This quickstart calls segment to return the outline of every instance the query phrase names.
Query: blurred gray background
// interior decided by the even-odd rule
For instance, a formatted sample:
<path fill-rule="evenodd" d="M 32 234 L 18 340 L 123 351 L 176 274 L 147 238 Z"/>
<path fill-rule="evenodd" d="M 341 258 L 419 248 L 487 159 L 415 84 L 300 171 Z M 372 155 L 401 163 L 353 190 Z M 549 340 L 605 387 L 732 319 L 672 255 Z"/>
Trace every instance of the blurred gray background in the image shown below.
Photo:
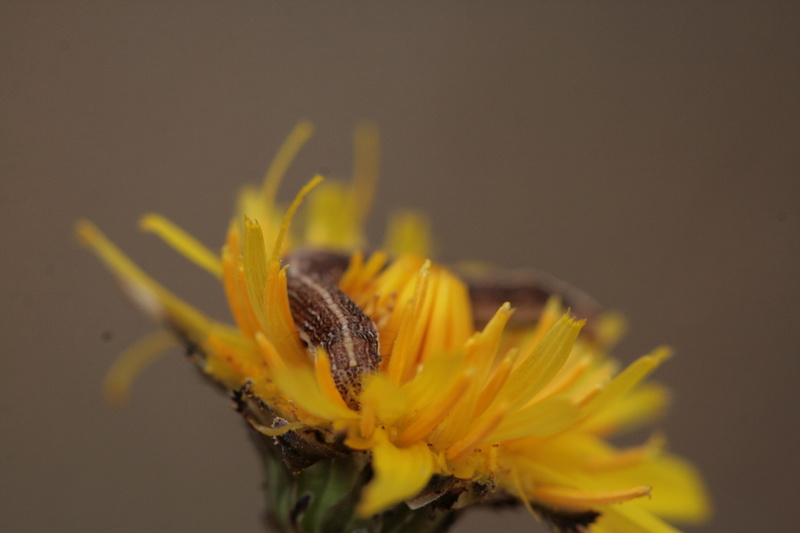
<path fill-rule="evenodd" d="M 286 200 L 317 170 L 345 177 L 351 170 L 353 124 L 360 118 L 372 119 L 382 128 L 382 176 L 370 230 L 375 240 L 383 233 L 385 212 L 404 205 L 429 212 L 438 241 L 437 258 L 448 262 L 471 257 L 508 266 L 537 266 L 572 282 L 629 316 L 631 331 L 616 353 L 625 363 L 665 342 L 678 352 L 655 376 L 674 388 L 674 408 L 662 425 L 672 449 L 692 458 L 706 474 L 716 505 L 715 522 L 696 531 L 795 532 L 800 460 L 797 453 L 800 182 L 800 6 L 795 2 L 591 3 L 351 3 L 339 5 L 284 2 L 2 2 L 0 8 L 0 203 L 2 330 L 4 350 L 0 361 L 0 531 L 258 531 L 261 502 L 258 461 L 228 400 L 206 386 L 178 353 L 158 362 L 135 383 L 131 404 L 119 411 L 105 404 L 101 388 L 104 374 L 118 354 L 153 327 L 117 290 L 109 274 L 72 239 L 72 223 L 88 216 L 157 279 L 215 317 L 227 319 L 223 296 L 213 279 L 137 228 L 138 216 L 148 211 L 162 212 L 214 248 L 221 243 L 238 187 L 259 180 L 280 143 L 299 119 L 314 120 L 318 132 L 292 167 L 282 192 Z M 539 531 L 534 519 L 521 512 L 482 513 L 461 523 L 457 531 Z"/>

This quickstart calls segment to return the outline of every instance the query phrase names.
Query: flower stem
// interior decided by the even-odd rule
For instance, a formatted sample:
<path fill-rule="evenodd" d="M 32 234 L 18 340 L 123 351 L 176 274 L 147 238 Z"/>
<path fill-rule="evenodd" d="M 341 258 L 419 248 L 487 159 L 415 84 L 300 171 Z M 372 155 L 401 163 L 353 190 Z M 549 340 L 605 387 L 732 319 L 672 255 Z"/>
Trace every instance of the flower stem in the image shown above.
<path fill-rule="evenodd" d="M 354 453 L 341 457 L 322 460 L 296 473 L 292 472 L 284 461 L 281 443 L 259 434 L 255 436 L 264 467 L 264 483 L 266 507 L 266 523 L 268 530 L 283 533 L 338 533 L 347 532 L 370 533 L 439 533 L 447 531 L 457 518 L 459 512 L 430 505 L 412 510 L 404 501 L 377 515 L 366 518 L 357 517 L 356 510 L 363 488 L 370 480 L 373 474 L 365 453 Z"/>

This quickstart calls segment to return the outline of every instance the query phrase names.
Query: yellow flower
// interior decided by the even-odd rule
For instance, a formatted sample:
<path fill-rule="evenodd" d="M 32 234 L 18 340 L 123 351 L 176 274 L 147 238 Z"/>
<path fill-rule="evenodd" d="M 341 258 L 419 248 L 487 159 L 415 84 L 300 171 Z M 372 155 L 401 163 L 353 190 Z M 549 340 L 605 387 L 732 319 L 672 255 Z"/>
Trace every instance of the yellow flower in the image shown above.
<path fill-rule="evenodd" d="M 384 249 L 365 255 L 363 228 L 377 176 L 377 134 L 371 125 L 358 128 L 356 138 L 356 167 L 351 184 L 314 178 L 286 209 L 274 201 L 278 185 L 293 156 L 312 133 L 311 124 L 301 123 L 287 139 L 260 188 L 245 188 L 221 252 L 214 254 L 161 216 L 145 215 L 141 227 L 153 232 L 219 280 L 226 294 L 235 326 L 214 321 L 181 300 L 141 271 L 89 222 L 78 222 L 78 236 L 112 269 L 133 299 L 192 348 L 194 360 L 208 376 L 239 396 L 241 410 L 253 428 L 285 445 L 289 437 L 336 453 L 357 455 L 370 464 L 372 475 L 358 497 L 355 513 L 365 519 L 406 501 L 412 509 L 447 496 L 447 510 L 511 497 L 564 531 L 672 532 L 666 521 L 695 523 L 707 519 L 711 510 L 701 479 L 689 463 L 666 451 L 664 438 L 656 433 L 642 446 L 618 449 L 605 438 L 652 421 L 664 411 L 668 398 L 665 388 L 645 380 L 670 354 L 661 347 L 620 371 L 608 352 L 620 329 L 619 319 L 608 314 L 595 320 L 591 337 L 580 333 L 585 322 L 570 317 L 554 295 L 536 320 L 521 328 L 507 324 L 515 310 L 500 301 L 493 318 L 476 330 L 468 287 L 452 270 L 429 260 L 430 242 L 424 218 L 409 212 L 393 218 Z M 336 286 L 370 318 L 377 332 L 380 348 L 378 369 L 355 367 L 358 383 L 345 392 L 332 369 L 337 361 L 323 349 L 311 350 L 302 339 L 291 308 L 285 259 L 304 246 L 346 259 Z M 126 354 L 110 373 L 107 388 L 112 398 L 123 398 L 135 373 L 154 352 L 164 347 L 163 337 L 152 337 Z M 295 471 L 316 460 L 309 451 Z M 303 218 L 295 211 L 304 202 Z"/>

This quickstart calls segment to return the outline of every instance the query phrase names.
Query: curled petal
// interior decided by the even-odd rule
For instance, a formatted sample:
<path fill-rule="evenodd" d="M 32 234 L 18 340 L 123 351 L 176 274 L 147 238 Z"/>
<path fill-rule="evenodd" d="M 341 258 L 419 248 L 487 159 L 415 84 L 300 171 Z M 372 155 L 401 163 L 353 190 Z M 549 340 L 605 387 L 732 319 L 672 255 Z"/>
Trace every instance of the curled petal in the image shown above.
<path fill-rule="evenodd" d="M 426 486 L 433 472 L 433 459 L 427 447 L 422 441 L 410 446 L 401 448 L 394 445 L 380 432 L 383 436 L 373 450 L 373 465 L 375 472 L 375 477 L 365 488 L 357 511 L 360 516 L 364 517 L 373 515 L 397 503 L 414 496 Z"/>

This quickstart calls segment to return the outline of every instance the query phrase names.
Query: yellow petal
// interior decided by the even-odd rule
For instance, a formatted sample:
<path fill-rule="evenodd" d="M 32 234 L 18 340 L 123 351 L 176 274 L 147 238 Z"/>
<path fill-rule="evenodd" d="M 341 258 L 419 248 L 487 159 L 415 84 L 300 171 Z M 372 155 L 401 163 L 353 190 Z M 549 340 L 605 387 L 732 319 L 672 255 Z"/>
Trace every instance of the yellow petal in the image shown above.
<path fill-rule="evenodd" d="M 596 334 L 598 343 L 607 350 L 616 345 L 625 334 L 628 326 L 626 320 L 621 314 L 611 311 L 602 314 L 596 321 Z"/>
<path fill-rule="evenodd" d="M 303 121 L 297 124 L 281 146 L 265 174 L 258 201 L 259 204 L 271 207 L 274 201 L 277 189 L 289 166 L 294 159 L 297 153 L 313 134 L 314 130 L 313 124 L 309 121 Z"/>
<path fill-rule="evenodd" d="M 504 328 L 513 312 L 509 303 L 504 303 L 482 330 L 466 343 L 466 360 L 476 365 L 478 374 L 478 381 L 483 385 L 488 380 L 492 370 L 495 366 L 496 358 L 500 345 Z"/>
<path fill-rule="evenodd" d="M 315 175 L 298 193 L 290 206 L 286 211 L 276 238 L 270 259 L 272 261 L 279 261 L 286 243 L 285 239 L 288 233 L 290 223 L 294 215 L 306 196 L 323 181 L 322 175 Z"/>
<path fill-rule="evenodd" d="M 425 487 L 433 473 L 433 462 L 431 454 L 426 445 L 422 442 L 403 448 L 397 447 L 384 437 L 373 449 L 373 465 L 375 472 L 374 478 L 365 488 L 357 510 L 358 516 L 367 517 L 373 515 L 393 505 L 416 495 Z"/>
<path fill-rule="evenodd" d="M 588 415 L 601 411 L 615 401 L 629 392 L 665 360 L 670 356 L 670 350 L 665 347 L 659 347 L 650 354 L 642 357 L 635 361 L 609 383 L 594 397 L 584 406 L 584 413 Z"/>
<path fill-rule="evenodd" d="M 259 356 L 257 348 L 250 339 L 228 332 L 220 325 L 216 324 L 203 344 L 206 348 L 205 358 L 202 362 L 202 370 L 228 389 L 235 390 L 239 388 L 247 381 L 256 381 L 263 378 L 266 372 L 263 361 Z"/>
<path fill-rule="evenodd" d="M 581 485 L 577 479 L 561 471 L 559 464 L 544 464 L 527 456 L 526 451 L 536 446 L 541 440 L 534 438 L 528 438 L 501 444 L 497 447 L 500 448 L 498 463 L 504 468 L 518 472 L 520 479 L 530 480 L 531 484 L 536 483 L 568 487 L 575 487 Z"/>
<path fill-rule="evenodd" d="M 324 348 L 318 347 L 315 357 L 315 373 L 319 387 L 323 394 L 327 397 L 330 402 L 338 404 L 341 407 L 347 409 L 347 405 L 339 392 L 333 379 L 329 357 Z"/>
<path fill-rule="evenodd" d="M 155 214 L 147 214 L 140 220 L 140 227 L 144 230 L 154 233 L 179 252 L 190 260 L 216 277 L 221 279 L 222 271 L 222 265 L 219 255 L 212 252 L 193 237 L 163 216 Z"/>
<path fill-rule="evenodd" d="M 178 343 L 173 333 L 163 330 L 158 330 L 141 339 L 129 348 L 116 360 L 106 376 L 104 384 L 104 390 L 108 402 L 115 405 L 119 405 L 128 402 L 131 384 L 141 372 L 168 349 L 176 347 Z"/>
<path fill-rule="evenodd" d="M 266 328 L 266 322 L 264 314 L 265 302 L 264 295 L 267 276 L 267 258 L 262 231 L 258 221 L 244 217 L 244 242 L 243 265 L 248 295 L 254 312 L 258 320 L 259 329 L 264 332 Z"/>
<path fill-rule="evenodd" d="M 364 220 L 371 209 L 379 174 L 380 152 L 380 137 L 378 128 L 374 123 L 367 121 L 361 121 L 356 126 L 354 137 L 354 161 L 352 181 L 352 193 L 354 201 L 354 208 L 359 228 L 363 225 Z"/>
<path fill-rule="evenodd" d="M 352 190 L 346 184 L 336 181 L 330 181 L 319 187 L 309 199 L 308 209 L 306 213 L 304 240 L 305 244 L 314 247 L 343 250 L 352 250 L 364 246 L 365 239 L 358 217 Z"/>
<path fill-rule="evenodd" d="M 419 327 L 420 317 L 424 315 L 425 302 L 427 301 L 427 291 L 430 274 L 430 262 L 426 261 L 419 271 L 416 282 L 413 297 L 405 301 L 398 333 L 392 349 L 387 371 L 389 377 L 397 384 L 404 382 L 414 372 L 417 362 L 418 346 L 422 328 Z"/>
<path fill-rule="evenodd" d="M 243 234 L 243 227 L 239 226 L 245 217 L 259 221 L 263 232 L 266 246 L 272 244 L 277 236 L 277 232 L 280 227 L 284 209 L 271 203 L 269 204 L 264 201 L 260 190 L 250 187 L 245 187 L 239 192 L 236 222 Z M 284 243 L 289 247 L 292 242 L 291 235 L 284 236 Z"/>
<path fill-rule="evenodd" d="M 449 461 L 457 461 L 470 452 L 471 448 L 476 448 L 480 443 L 485 441 L 487 436 L 496 428 L 507 414 L 507 406 L 502 406 L 494 411 L 492 415 L 482 417 L 474 423 L 467 434 L 460 440 L 447 449 L 445 458 Z"/>
<path fill-rule="evenodd" d="M 156 320 L 177 327 L 194 341 L 198 342 L 205 337 L 211 323 L 210 319 L 163 287 L 145 273 L 105 237 L 103 233 L 89 221 L 81 220 L 76 223 L 76 232 L 82 243 L 91 249 L 117 277 L 132 300 Z"/>
<path fill-rule="evenodd" d="M 384 252 L 376 252 L 372 254 L 368 260 L 364 263 L 362 254 L 358 251 L 352 255 L 348 268 L 342 276 L 339 283 L 339 287 L 343 292 L 347 293 L 354 302 L 366 311 L 366 308 L 374 304 L 375 292 L 369 290 L 369 286 L 374 285 L 374 279 L 383 268 L 389 258 Z"/>
<path fill-rule="evenodd" d="M 667 388 L 655 383 L 644 383 L 620 399 L 611 403 L 605 408 L 581 423 L 581 429 L 599 435 L 618 434 L 622 432 L 638 428 L 662 417 L 671 399 Z"/>
<path fill-rule="evenodd" d="M 511 412 L 506 416 L 496 429 L 484 439 L 484 443 L 496 442 L 534 436 L 540 437 L 552 435 L 564 430 L 579 420 L 581 414 L 579 408 L 567 400 L 555 398 Z M 492 412 L 493 408 L 488 412 Z"/>
<path fill-rule="evenodd" d="M 581 389 L 576 386 L 579 380 L 586 377 L 586 374 L 593 362 L 593 354 L 587 354 L 582 356 L 572 357 L 567 362 L 562 369 L 531 401 L 531 403 L 538 402 L 565 392 L 574 386 L 579 390 Z M 568 396 L 581 398 L 585 395 L 579 394 L 575 394 L 574 392 Z"/>
<path fill-rule="evenodd" d="M 245 336 L 252 338 L 258 327 L 258 321 L 247 294 L 241 260 L 238 255 L 238 231 L 233 224 L 222 254 L 223 262 L 223 285 L 231 313 L 238 327 Z"/>
<path fill-rule="evenodd" d="M 490 406 L 505 383 L 512 370 L 514 364 L 518 353 L 517 349 L 512 349 L 503 359 L 494 371 L 481 392 L 475 407 L 475 415 L 481 415 Z"/>
<path fill-rule="evenodd" d="M 384 374 L 374 374 L 367 377 L 364 384 L 364 390 L 360 398 L 363 410 L 370 409 L 381 423 L 389 426 L 393 425 L 399 418 L 408 412 L 409 402 L 405 393 Z"/>
<path fill-rule="evenodd" d="M 389 220 L 385 248 L 395 255 L 411 254 L 429 258 L 432 254 L 432 240 L 430 232 L 430 225 L 428 219 L 420 213 L 412 211 L 400 211 L 392 214 Z"/>
<path fill-rule="evenodd" d="M 431 443 L 440 448 L 449 448 L 457 441 L 464 439 L 468 432 L 474 436 L 473 424 L 483 425 L 485 421 L 475 420 L 484 412 L 475 410 L 486 399 L 484 395 L 486 382 L 492 367 L 495 363 L 497 350 L 500 344 L 503 328 L 511 313 L 509 304 L 504 304 L 481 332 L 472 336 L 468 341 L 464 342 L 466 335 L 457 343 L 464 345 L 464 359 L 472 369 L 474 375 L 467 390 L 463 393 L 454 407 L 443 421 L 429 437 Z M 448 292 L 455 292 L 460 289 L 453 283 L 445 283 L 441 285 L 450 285 Z M 457 308 L 461 307 L 457 297 L 447 304 Z M 455 346 L 444 345 L 441 352 L 455 351 Z M 499 423 L 498 419 L 489 429 L 483 429 L 484 435 L 493 429 Z M 470 326 L 461 333 L 467 333 L 472 330 Z M 493 412 L 489 418 L 497 418 L 497 413 Z M 447 342 L 455 344 L 455 338 Z M 501 410 L 508 411 L 508 405 Z M 449 329 L 456 329 L 451 324 Z M 442 330 L 449 326 L 443 325 Z"/>
<path fill-rule="evenodd" d="M 645 509 L 669 520 L 687 523 L 703 523 L 711 517 L 711 504 L 707 491 L 697 470 L 687 461 L 674 455 L 665 454 L 626 470 L 621 470 L 613 473 L 614 479 L 622 483 L 645 481 L 653 486 L 651 499 L 640 503 Z"/>
<path fill-rule="evenodd" d="M 531 492 L 532 496 L 556 508 L 576 509 L 577 510 L 594 508 L 599 505 L 605 505 L 624 502 L 650 495 L 651 486 L 638 486 L 625 489 L 609 491 L 590 491 L 553 486 L 540 485 L 534 487 Z"/>
<path fill-rule="evenodd" d="M 474 435 L 473 431 L 487 424 L 486 417 L 480 418 L 475 415 L 475 406 L 478 400 L 479 390 L 477 379 L 477 374 L 472 366 L 470 372 L 472 376 L 468 381 L 466 389 L 460 394 L 446 414 L 426 438 L 427 442 L 437 449 L 446 449 L 461 441 L 469 434 Z M 484 435 L 496 427 L 499 420 L 489 428 L 481 430 Z M 494 411 L 489 417 L 495 417 L 496 413 Z"/>
<path fill-rule="evenodd" d="M 462 357 L 455 355 L 436 357 L 424 365 L 413 379 L 400 387 L 410 403 L 409 409 L 410 413 L 409 419 L 413 421 L 419 413 L 425 412 L 432 405 L 438 402 L 442 397 L 447 396 L 448 389 L 452 389 L 454 384 L 464 372 L 465 364 Z M 403 422 L 408 422 L 404 418 Z"/>
<path fill-rule="evenodd" d="M 328 397 L 320 388 L 314 370 L 307 367 L 301 367 L 291 368 L 285 367 L 274 371 L 274 381 L 277 386 L 286 397 L 314 416 L 331 421 L 342 418 L 347 419 L 358 419 L 358 414 L 340 404 L 331 401 Z"/>
<path fill-rule="evenodd" d="M 588 459 L 585 464 L 586 470 L 590 472 L 597 472 L 618 471 L 627 468 L 640 466 L 646 461 L 650 461 L 654 459 L 663 452 L 666 445 L 666 441 L 662 433 L 654 433 L 645 444 L 627 448 L 607 454 L 600 454 L 599 456 Z"/>
<path fill-rule="evenodd" d="M 592 528 L 605 533 L 679 533 L 681 532 L 643 508 L 638 501 L 620 505 L 603 507 L 598 509 L 601 513 L 598 523 Z"/>
<path fill-rule="evenodd" d="M 501 403 L 507 403 L 513 407 L 524 405 L 537 393 L 546 386 L 561 368 L 569 355 L 584 321 L 576 321 L 564 314 L 547 333 L 531 354 L 513 371 L 495 401 Z"/>
<path fill-rule="evenodd" d="M 283 360 L 290 366 L 309 366 L 310 357 L 299 338 L 290 310 L 285 269 L 281 269 L 279 260 L 271 260 L 268 266 L 267 280 L 265 292 L 265 299 L 268 303 L 264 314 L 267 326 L 266 334 L 274 345 Z"/>
<path fill-rule="evenodd" d="M 280 256 L 284 239 L 288 231 L 291 220 L 303 199 L 312 189 L 322 181 L 321 176 L 316 176 L 302 188 L 287 211 L 275 241 L 271 257 L 267 260 L 262 236 L 258 223 L 245 218 L 244 268 L 247 279 L 247 291 L 262 330 L 284 360 L 293 366 L 303 365 L 308 360 L 308 356 L 299 339 L 291 314 L 288 301 L 288 292 L 285 271 L 281 269 Z"/>
<path fill-rule="evenodd" d="M 414 418 L 397 437 L 397 442 L 403 444 L 409 444 L 425 437 L 444 419 L 459 400 L 469 385 L 475 374 L 468 371 L 456 376 L 455 380 L 451 379 L 451 387 L 444 389 L 446 393 L 438 395 L 435 401 L 419 409 L 418 413 Z"/>
<path fill-rule="evenodd" d="M 532 355 L 533 351 L 561 317 L 565 314 L 565 309 L 562 304 L 561 299 L 558 295 L 552 295 L 547 301 L 532 332 L 525 336 L 526 337 L 525 348 L 520 342 L 520 356 L 516 362 L 515 369 L 528 359 Z"/>

